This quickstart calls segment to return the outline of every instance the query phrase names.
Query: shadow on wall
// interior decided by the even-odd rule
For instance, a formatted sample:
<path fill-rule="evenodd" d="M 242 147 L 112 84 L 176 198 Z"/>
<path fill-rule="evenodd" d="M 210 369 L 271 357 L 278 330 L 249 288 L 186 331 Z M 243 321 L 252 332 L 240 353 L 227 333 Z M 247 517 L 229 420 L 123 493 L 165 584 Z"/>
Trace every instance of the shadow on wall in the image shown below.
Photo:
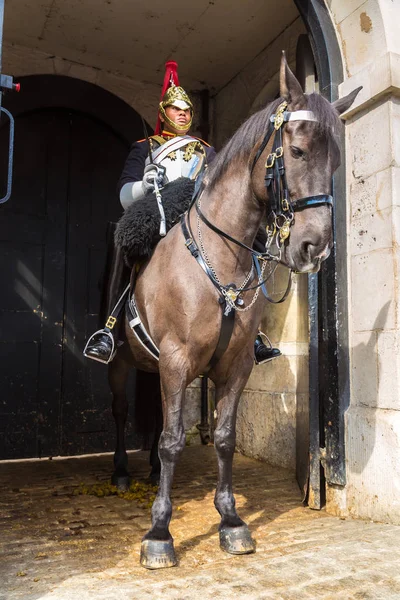
<path fill-rule="evenodd" d="M 390 382 L 398 376 L 393 359 L 393 354 L 387 346 L 383 327 L 386 322 L 391 300 L 383 306 L 375 320 L 372 331 L 365 332 L 365 342 L 357 344 L 352 350 L 352 357 L 351 364 L 353 385 L 351 391 L 352 398 L 350 407 L 346 414 L 347 420 L 346 424 L 348 440 L 347 457 L 349 467 L 351 474 L 361 474 L 369 465 L 376 444 L 382 444 L 381 440 L 377 440 L 376 423 L 376 410 L 394 408 L 395 395 L 397 391 L 397 385 L 390 386 Z M 390 439 L 386 438 L 382 443 L 390 445 Z M 358 415 L 361 409 L 364 414 L 363 419 Z M 384 461 L 386 456 L 380 456 L 380 461 Z"/>

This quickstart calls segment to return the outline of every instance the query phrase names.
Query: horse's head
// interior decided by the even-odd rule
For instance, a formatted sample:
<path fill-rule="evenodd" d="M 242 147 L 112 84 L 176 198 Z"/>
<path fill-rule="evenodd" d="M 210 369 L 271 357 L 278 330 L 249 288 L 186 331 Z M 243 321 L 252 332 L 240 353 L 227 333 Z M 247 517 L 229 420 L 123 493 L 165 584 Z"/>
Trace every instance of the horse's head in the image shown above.
<path fill-rule="evenodd" d="M 267 209 L 270 240 L 276 239 L 281 249 L 281 262 L 296 272 L 315 272 L 319 270 L 321 262 L 328 257 L 333 244 L 331 195 L 332 176 L 340 163 L 340 154 L 337 141 L 340 124 L 339 115 L 350 107 L 361 88 L 332 104 L 317 94 L 306 95 L 290 69 L 283 53 L 280 74 L 281 103 L 275 111 L 275 135 L 273 148 L 269 143 L 263 151 L 253 174 L 254 187 L 257 197 L 264 197 L 270 207 Z M 265 164 L 267 189 L 262 191 L 262 180 L 258 175 Z M 279 118 L 283 123 L 279 128 Z"/>

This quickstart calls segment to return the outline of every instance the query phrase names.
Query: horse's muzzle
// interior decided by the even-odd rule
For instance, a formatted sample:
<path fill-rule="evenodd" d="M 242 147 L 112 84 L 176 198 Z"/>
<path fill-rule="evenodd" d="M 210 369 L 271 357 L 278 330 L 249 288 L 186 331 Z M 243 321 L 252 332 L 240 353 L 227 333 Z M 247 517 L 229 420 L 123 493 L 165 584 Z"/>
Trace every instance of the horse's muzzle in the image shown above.
<path fill-rule="evenodd" d="M 330 242 L 321 250 L 309 243 L 303 242 L 297 255 L 288 257 L 288 266 L 296 273 L 302 274 L 307 273 L 317 273 L 320 269 L 322 262 L 326 260 L 329 256 L 332 248 L 332 243 Z"/>

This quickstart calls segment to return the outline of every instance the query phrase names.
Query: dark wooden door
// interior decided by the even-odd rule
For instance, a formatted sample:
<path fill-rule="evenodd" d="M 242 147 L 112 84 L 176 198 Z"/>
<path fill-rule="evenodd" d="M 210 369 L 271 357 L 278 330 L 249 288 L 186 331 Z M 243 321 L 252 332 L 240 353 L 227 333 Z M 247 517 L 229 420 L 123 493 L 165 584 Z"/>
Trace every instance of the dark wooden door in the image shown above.
<path fill-rule="evenodd" d="M 0 269 L 2 280 L 0 299 L 0 458 L 12 458 L 82 453 L 112 450 L 114 433 L 107 379 L 107 367 L 83 358 L 82 351 L 86 336 L 98 327 L 99 285 L 103 267 L 107 222 L 118 218 L 121 210 L 115 191 L 116 183 L 128 150 L 127 145 L 108 127 L 85 114 L 61 109 L 49 109 L 21 115 L 16 120 L 15 158 L 13 192 L 9 203 L 0 207 Z M 4 172 L 8 133 L 4 127 L 0 132 L 0 173 Z M 135 437 L 130 428 L 128 434 L 130 446 L 135 446 Z"/>

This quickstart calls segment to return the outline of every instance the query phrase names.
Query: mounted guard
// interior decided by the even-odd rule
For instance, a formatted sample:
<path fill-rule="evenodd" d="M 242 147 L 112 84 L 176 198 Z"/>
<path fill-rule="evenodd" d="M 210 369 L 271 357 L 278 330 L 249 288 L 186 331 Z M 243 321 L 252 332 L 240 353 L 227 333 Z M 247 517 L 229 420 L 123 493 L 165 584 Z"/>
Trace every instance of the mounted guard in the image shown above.
<path fill-rule="evenodd" d="M 121 204 L 126 212 L 124 218 L 133 236 L 131 245 L 130 268 L 134 263 L 139 264 L 149 258 L 156 244 L 167 232 L 189 206 L 191 199 L 199 190 L 207 168 L 216 155 L 214 148 L 204 141 L 188 134 L 193 121 L 194 112 L 192 100 L 179 84 L 176 61 L 167 61 L 156 126 L 154 134 L 134 143 L 131 148 L 118 183 L 118 190 Z M 114 358 L 118 347 L 118 321 L 126 302 L 130 286 L 128 270 L 124 266 L 123 253 L 127 259 L 127 252 L 121 250 L 121 244 L 114 244 L 107 283 L 107 310 L 108 316 L 105 326 L 90 337 L 84 349 L 84 355 L 88 358 L 107 364 Z M 265 334 L 259 333 L 254 344 L 255 364 L 261 364 L 279 356 L 281 352 L 272 346 Z M 141 340 L 153 355 L 152 342 L 146 339 Z M 138 330 L 135 334 L 143 338 L 142 332 Z M 267 346 L 261 336 L 268 340 Z"/>
<path fill-rule="evenodd" d="M 126 383 L 132 367 L 159 374 L 162 405 L 162 420 L 157 453 L 161 466 L 158 492 L 152 508 L 152 524 L 141 543 L 141 564 L 148 569 L 172 567 L 178 563 L 169 527 L 172 514 L 171 492 L 175 469 L 186 441 L 183 412 L 188 384 L 205 371 L 215 387 L 216 428 L 213 436 L 218 465 L 218 480 L 213 504 L 220 514 L 219 535 L 221 548 L 232 554 L 247 554 L 255 551 L 255 544 L 249 528 L 236 511 L 232 485 L 232 464 L 236 443 L 236 420 L 239 402 L 254 364 L 253 340 L 256 336 L 266 300 L 263 288 L 268 282 L 264 264 L 279 263 L 298 273 L 316 273 L 333 247 L 332 208 L 332 175 L 340 163 L 338 136 L 341 127 L 340 115 L 350 107 L 360 88 L 332 104 L 317 94 L 306 95 L 290 69 L 283 53 L 280 72 L 280 96 L 244 123 L 215 159 L 207 175 L 207 182 L 181 217 L 181 226 L 172 227 L 166 238 L 159 241 L 150 259 L 139 271 L 131 269 L 132 292 L 127 303 L 128 319 L 123 320 L 126 342 L 119 350 L 109 368 L 109 376 L 117 434 L 112 482 L 123 489 L 129 478 L 124 432 L 128 409 Z M 158 347 L 158 358 L 149 352 L 134 329 L 139 319 Z M 229 342 L 216 361 L 224 320 L 229 315 L 233 316 Z M 261 253 L 252 247 L 260 227 L 267 221 L 267 244 Z M 185 177 L 166 184 L 161 191 L 167 213 L 166 189 Z M 137 318 L 128 317 L 134 297 L 137 309 Z M 132 202 L 119 222 L 118 230 L 125 218 L 138 202 Z M 145 206 L 153 199 L 158 214 L 154 193 L 145 198 Z M 147 405 L 150 396 L 147 392 L 140 405 Z M 160 240 L 158 217 L 155 227 Z"/>

